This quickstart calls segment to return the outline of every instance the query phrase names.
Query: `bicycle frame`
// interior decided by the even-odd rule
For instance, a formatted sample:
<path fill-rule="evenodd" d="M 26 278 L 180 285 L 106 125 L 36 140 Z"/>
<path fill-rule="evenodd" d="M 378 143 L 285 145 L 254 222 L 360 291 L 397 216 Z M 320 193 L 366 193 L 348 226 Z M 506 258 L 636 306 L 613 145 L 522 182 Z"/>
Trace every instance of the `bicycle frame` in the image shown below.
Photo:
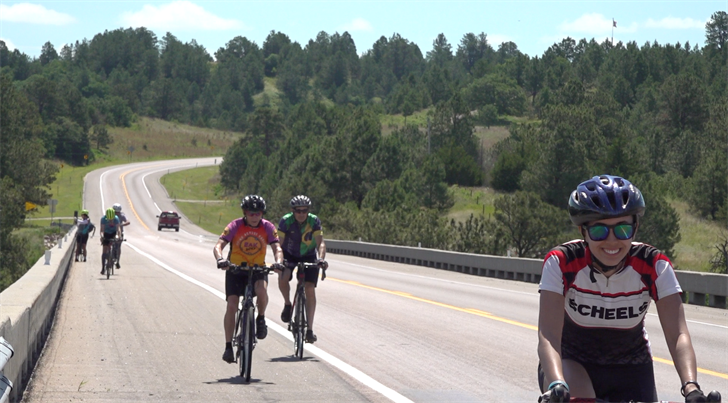
<path fill-rule="evenodd" d="M 255 313 L 254 292 L 253 275 L 255 272 L 268 273 L 271 269 L 266 266 L 249 266 L 251 267 L 231 265 L 229 270 L 234 274 L 239 274 L 241 271 L 246 273 L 248 280 L 244 293 L 238 304 L 238 309 L 235 318 L 235 324 L 232 341 L 233 347 L 237 349 L 235 356 L 238 361 L 240 375 L 246 382 L 250 382 L 252 362 L 252 353 L 257 341 L 255 334 Z"/>

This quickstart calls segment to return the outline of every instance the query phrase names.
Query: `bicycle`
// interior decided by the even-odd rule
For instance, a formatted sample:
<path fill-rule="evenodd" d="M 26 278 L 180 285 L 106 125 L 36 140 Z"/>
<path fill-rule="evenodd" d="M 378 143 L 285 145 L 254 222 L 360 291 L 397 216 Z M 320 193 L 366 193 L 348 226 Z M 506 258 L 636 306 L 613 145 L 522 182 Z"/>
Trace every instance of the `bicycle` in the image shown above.
<path fill-rule="evenodd" d="M 553 389 L 551 398 L 547 400 L 539 398 L 539 403 L 597 403 L 604 402 L 604 400 L 593 398 L 581 398 L 575 397 L 565 398 L 568 394 L 562 385 L 558 385 Z M 714 390 L 706 394 L 706 403 L 721 403 L 721 395 L 718 391 Z M 656 403 L 674 403 L 672 402 L 662 400 Z M 680 402 L 673 402 L 676 403 L 682 403 Z"/>
<path fill-rule="evenodd" d="M 230 263 L 228 270 L 231 270 L 233 274 L 239 274 L 242 272 L 247 272 L 248 280 L 243 297 L 239 302 L 235 318 L 235 326 L 232 341 L 233 348 L 237 348 L 235 356 L 238 361 L 240 375 L 246 382 L 250 382 L 252 361 L 252 352 L 257 342 L 255 324 L 255 304 L 253 301 L 254 294 L 253 273 L 260 273 L 268 274 L 272 269 L 267 266 L 238 266 Z"/>
<path fill-rule="evenodd" d="M 319 267 L 319 263 L 311 263 L 299 262 L 296 266 L 297 286 L 292 305 L 293 315 L 287 329 L 293 333 L 294 345 L 294 356 L 302 360 L 306 333 L 308 324 L 307 321 L 306 304 L 305 287 L 305 269 L 310 268 Z M 325 270 L 323 270 L 321 280 L 323 281 L 326 277 Z"/>
<path fill-rule="evenodd" d="M 108 280 L 113 273 L 115 264 L 117 260 L 120 247 L 120 243 L 126 239 L 115 238 L 115 239 L 111 241 L 110 249 L 109 251 L 109 255 L 106 260 L 106 274 Z"/>

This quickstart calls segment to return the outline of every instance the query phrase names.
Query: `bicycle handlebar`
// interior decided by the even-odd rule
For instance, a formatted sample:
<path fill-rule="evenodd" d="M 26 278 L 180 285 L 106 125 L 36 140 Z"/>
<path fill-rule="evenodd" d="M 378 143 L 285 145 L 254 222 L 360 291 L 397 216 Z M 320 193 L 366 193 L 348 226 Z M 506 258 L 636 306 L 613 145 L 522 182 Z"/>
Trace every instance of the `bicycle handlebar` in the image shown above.
<path fill-rule="evenodd" d="M 250 271 L 255 272 L 266 273 L 266 274 L 273 270 L 270 266 L 263 266 L 255 265 L 251 266 L 243 265 L 237 265 L 230 263 L 227 269 L 233 273 L 245 272 Z"/>

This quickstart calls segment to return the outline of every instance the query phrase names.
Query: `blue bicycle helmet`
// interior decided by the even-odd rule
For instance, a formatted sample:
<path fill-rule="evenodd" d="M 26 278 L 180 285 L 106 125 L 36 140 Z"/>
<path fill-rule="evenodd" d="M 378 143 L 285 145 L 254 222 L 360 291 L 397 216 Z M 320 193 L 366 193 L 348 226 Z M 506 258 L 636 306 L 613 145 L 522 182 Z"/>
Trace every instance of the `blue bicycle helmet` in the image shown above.
<path fill-rule="evenodd" d="M 644 215 L 645 203 L 641 192 L 629 181 L 618 176 L 606 175 L 600 175 L 592 178 L 579 184 L 576 190 L 570 194 L 568 208 L 571 221 L 578 227 L 588 222 L 602 219 L 633 215 L 640 217 Z"/>

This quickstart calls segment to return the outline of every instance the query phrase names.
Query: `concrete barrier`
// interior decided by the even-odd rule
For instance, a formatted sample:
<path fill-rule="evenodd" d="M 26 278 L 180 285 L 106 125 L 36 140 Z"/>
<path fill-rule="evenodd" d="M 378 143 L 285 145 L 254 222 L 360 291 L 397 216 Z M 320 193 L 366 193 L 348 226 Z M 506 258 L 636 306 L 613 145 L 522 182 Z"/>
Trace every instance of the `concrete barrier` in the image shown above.
<path fill-rule="evenodd" d="M 51 327 L 58 298 L 73 257 L 73 251 L 76 245 L 75 238 L 75 226 L 67 235 L 60 249 L 57 245 L 51 249 L 50 264 L 45 264 L 46 257 L 41 257 L 29 271 L 9 287 L 0 293 L 0 336 L 4 337 L 14 348 L 14 356 L 6 365 L 3 372 L 14 385 L 10 397 L 11 402 L 19 401 L 31 373 L 39 357 Z"/>
<path fill-rule="evenodd" d="M 351 241 L 343 241 L 327 239 L 326 244 L 327 253 L 351 255 L 365 258 L 424 266 L 482 276 L 536 283 L 540 282 L 543 259 L 517 258 L 454 252 L 423 248 L 379 244 Z M 690 304 L 705 305 L 726 309 L 726 296 L 728 296 L 728 275 L 720 274 L 683 271 L 676 270 L 676 274 L 684 293 L 684 300 Z"/>

